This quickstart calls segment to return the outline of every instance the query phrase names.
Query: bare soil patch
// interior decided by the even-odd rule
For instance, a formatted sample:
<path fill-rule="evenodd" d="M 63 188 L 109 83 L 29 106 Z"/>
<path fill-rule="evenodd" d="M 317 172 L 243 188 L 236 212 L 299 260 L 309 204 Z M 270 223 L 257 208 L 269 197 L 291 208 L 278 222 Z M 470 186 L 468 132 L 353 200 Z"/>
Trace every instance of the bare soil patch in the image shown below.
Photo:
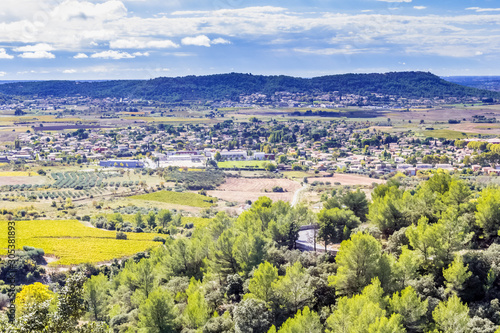
<path fill-rule="evenodd" d="M 309 178 L 309 184 L 315 181 L 326 182 L 330 182 L 333 186 L 336 182 L 342 185 L 361 185 L 368 186 L 374 183 L 379 184 L 387 182 L 384 180 L 366 177 L 365 176 L 350 174 L 336 174 L 332 177 Z"/>
<path fill-rule="evenodd" d="M 286 179 L 274 179 L 260 178 L 256 179 L 236 178 L 228 178 L 225 183 L 219 186 L 217 190 L 208 191 L 209 196 L 210 195 L 226 201 L 243 203 L 247 200 L 255 201 L 262 196 L 266 196 L 274 201 L 281 200 L 288 202 L 292 201 L 294 193 L 302 186 L 297 182 Z M 272 192 L 273 187 L 280 186 L 286 192 Z"/>
<path fill-rule="evenodd" d="M 14 176 L 14 177 L 10 176 L 6 177 L 2 176 L 1 178 L 0 176 L 0 186 L 3 185 L 34 184 L 39 184 L 37 185 L 45 184 L 47 180 L 47 178 L 42 176 L 35 176 L 27 177 L 23 176 L 19 177 Z"/>

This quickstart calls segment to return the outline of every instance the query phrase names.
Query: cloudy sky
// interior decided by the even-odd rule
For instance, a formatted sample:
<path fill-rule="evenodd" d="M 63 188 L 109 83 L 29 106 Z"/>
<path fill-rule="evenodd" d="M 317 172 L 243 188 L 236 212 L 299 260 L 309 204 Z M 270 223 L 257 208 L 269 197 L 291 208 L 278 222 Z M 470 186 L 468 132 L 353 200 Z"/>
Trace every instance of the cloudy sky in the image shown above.
<path fill-rule="evenodd" d="M 415 70 L 430 71 L 439 75 L 500 75 L 500 2 L 494 0 L 274 0 L 0 0 L 0 80 L 93 79 L 146 79 L 162 76 L 177 76 L 235 72 L 262 74 L 282 74 L 305 77 L 352 72 L 358 73 Z"/>

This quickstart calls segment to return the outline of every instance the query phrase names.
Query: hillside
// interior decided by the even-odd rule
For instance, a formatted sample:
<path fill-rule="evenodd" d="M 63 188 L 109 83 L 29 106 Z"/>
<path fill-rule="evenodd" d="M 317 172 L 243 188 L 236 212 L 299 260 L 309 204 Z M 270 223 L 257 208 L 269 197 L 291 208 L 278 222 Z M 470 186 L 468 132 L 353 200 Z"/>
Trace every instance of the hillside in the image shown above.
<path fill-rule="evenodd" d="M 407 98 L 462 97 L 487 97 L 500 98 L 500 93 L 463 86 L 445 80 L 430 73 L 420 72 L 393 72 L 382 74 L 348 74 L 317 77 L 310 79 L 285 76 L 268 76 L 234 73 L 203 76 L 191 76 L 170 78 L 165 77 L 148 80 L 130 80 L 89 82 L 67 81 L 45 81 L 9 83 L 0 85 L 0 94 L 30 97 L 34 96 L 43 97 L 49 96 L 64 97 L 80 95 L 96 98 L 110 97 L 127 98 L 139 98 L 169 102 L 178 102 L 184 100 L 238 100 L 239 96 L 257 93 L 261 93 L 269 95 L 282 91 L 308 93 L 325 93 L 337 91 L 343 95 L 347 94 L 368 95 L 375 93 Z"/>

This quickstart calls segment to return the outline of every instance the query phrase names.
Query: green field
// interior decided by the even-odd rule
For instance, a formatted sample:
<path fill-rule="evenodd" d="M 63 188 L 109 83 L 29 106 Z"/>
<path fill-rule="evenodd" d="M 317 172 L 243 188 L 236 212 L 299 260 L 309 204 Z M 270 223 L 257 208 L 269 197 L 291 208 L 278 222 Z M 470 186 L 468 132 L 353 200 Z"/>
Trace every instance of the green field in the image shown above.
<path fill-rule="evenodd" d="M 131 199 L 151 201 L 182 205 L 195 207 L 206 208 L 211 207 L 217 200 L 217 199 L 190 192 L 159 191 L 159 192 L 150 193 L 146 194 L 133 196 L 129 197 Z"/>
<path fill-rule="evenodd" d="M 218 167 L 222 169 L 241 168 L 253 168 L 264 169 L 266 164 L 271 163 L 268 161 L 260 161 L 253 160 L 249 161 L 230 161 L 218 162 Z"/>
<path fill-rule="evenodd" d="M 423 131 L 424 136 L 428 137 L 449 139 L 449 140 L 466 138 L 468 136 L 463 134 L 465 133 L 446 129 L 436 129 L 438 130 L 433 130 Z M 474 134 L 470 133 L 467 134 L 470 136 L 474 136 Z"/>
<path fill-rule="evenodd" d="M 53 266 L 62 265 L 75 265 L 85 263 L 95 263 L 109 261 L 115 258 L 126 257 L 159 245 L 160 243 L 151 241 L 156 236 L 166 237 L 163 235 L 144 233 L 127 233 L 128 240 L 116 240 L 116 231 L 102 230 L 85 226 L 76 220 L 36 220 L 32 221 L 16 221 L 16 248 L 20 249 L 24 246 L 30 246 L 43 249 L 47 255 L 54 256 L 59 259 L 49 264 Z M 5 256 L 7 246 L 8 222 L 1 221 L 0 226 L 0 253 Z"/>
<path fill-rule="evenodd" d="M 313 174 L 302 171 L 284 171 L 283 173 L 286 178 L 294 180 L 301 180 L 305 177 L 314 177 L 314 175 Z"/>

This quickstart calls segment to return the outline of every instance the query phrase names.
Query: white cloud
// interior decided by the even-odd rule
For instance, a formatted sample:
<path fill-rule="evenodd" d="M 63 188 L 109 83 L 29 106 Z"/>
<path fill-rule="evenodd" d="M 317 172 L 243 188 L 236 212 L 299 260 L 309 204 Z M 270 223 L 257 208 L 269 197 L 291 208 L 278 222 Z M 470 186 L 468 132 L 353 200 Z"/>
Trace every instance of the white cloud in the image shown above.
<path fill-rule="evenodd" d="M 142 52 L 144 53 L 138 52 L 136 52 L 132 54 L 133 56 L 138 57 L 142 56 L 146 56 L 146 57 L 150 55 L 150 53 L 148 52 Z"/>
<path fill-rule="evenodd" d="M 12 59 L 15 57 L 12 55 L 8 54 L 4 48 L 0 48 L 0 59 Z"/>
<path fill-rule="evenodd" d="M 77 59 L 83 59 L 88 58 L 88 55 L 84 53 L 79 53 L 77 54 L 72 58 Z"/>
<path fill-rule="evenodd" d="M 110 42 L 110 48 L 115 49 L 136 49 L 155 48 L 159 49 L 168 48 L 177 48 L 180 46 L 170 40 L 154 40 L 146 41 L 134 39 L 121 39 L 115 40 Z"/>
<path fill-rule="evenodd" d="M 106 51 L 95 53 L 91 55 L 91 58 L 112 59 L 116 60 L 121 59 L 126 59 L 135 58 L 135 56 L 130 54 L 126 52 L 122 52 L 111 50 L 107 50 L 109 51 Z"/>
<path fill-rule="evenodd" d="M 46 43 L 37 43 L 39 44 L 32 45 L 28 45 L 20 47 L 14 48 L 13 50 L 17 52 L 34 52 L 53 51 L 54 49 L 52 46 Z"/>
<path fill-rule="evenodd" d="M 73 69 L 66 69 L 68 70 L 63 70 L 63 72 L 61 73 L 68 74 L 72 74 L 77 73 L 77 70 Z"/>
<path fill-rule="evenodd" d="M 334 55 L 349 55 L 363 53 L 374 53 L 381 52 L 381 49 L 360 49 L 354 48 L 350 46 L 348 46 L 341 48 L 324 48 L 320 49 L 306 48 L 295 48 L 293 49 L 295 52 L 302 53 L 318 55 L 327 55 L 325 56 Z"/>
<path fill-rule="evenodd" d="M 33 52 L 25 52 L 19 55 L 19 57 L 27 59 L 51 59 L 55 58 L 55 55 L 52 53 L 45 51 L 37 51 Z"/>
<path fill-rule="evenodd" d="M 427 8 L 426 6 L 415 6 L 412 8 L 419 10 L 423 10 Z"/>
<path fill-rule="evenodd" d="M 231 41 L 221 38 L 216 38 L 211 41 L 212 46 L 213 45 L 220 44 L 231 44 Z"/>
<path fill-rule="evenodd" d="M 1 71 L 0 72 L 0 77 L 2 77 L 8 74 L 6 73 L 8 72 Z"/>
<path fill-rule="evenodd" d="M 500 10 L 500 8 L 488 8 L 472 7 L 468 7 L 470 8 L 466 8 L 466 10 L 473 10 L 477 12 L 499 12 Z"/>
<path fill-rule="evenodd" d="M 200 36 L 192 37 L 186 37 L 182 39 L 181 43 L 184 45 L 188 45 L 201 46 L 210 47 L 210 40 L 207 36 L 203 35 L 198 35 Z"/>

